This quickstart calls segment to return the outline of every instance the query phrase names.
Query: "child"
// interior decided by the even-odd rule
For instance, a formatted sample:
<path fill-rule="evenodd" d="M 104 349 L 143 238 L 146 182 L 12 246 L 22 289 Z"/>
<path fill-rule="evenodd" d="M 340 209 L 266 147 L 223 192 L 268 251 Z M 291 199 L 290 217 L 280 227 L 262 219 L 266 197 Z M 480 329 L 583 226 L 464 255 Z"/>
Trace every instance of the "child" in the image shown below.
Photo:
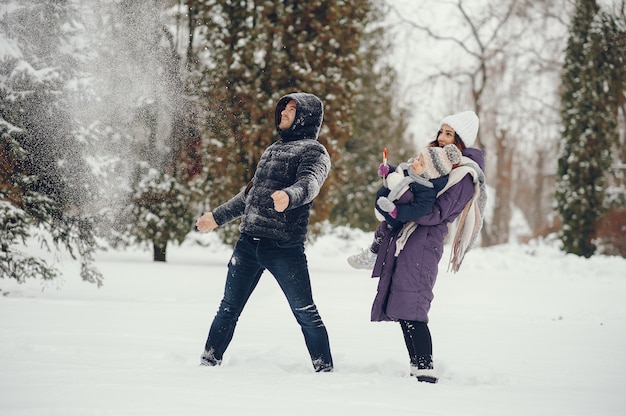
<path fill-rule="evenodd" d="M 403 225 L 402 218 L 416 218 L 430 212 L 439 191 L 446 185 L 450 171 L 461 159 L 461 151 L 453 144 L 442 147 L 426 147 L 415 157 L 404 163 L 400 163 L 397 168 L 381 164 L 378 171 L 379 175 L 386 179 L 385 184 L 379 189 L 375 206 L 375 214 L 381 222 L 375 232 L 374 240 L 368 249 L 363 249 L 361 253 L 349 257 L 348 262 L 353 268 L 362 269 L 372 269 L 375 263 L 379 246 L 387 230 Z"/>

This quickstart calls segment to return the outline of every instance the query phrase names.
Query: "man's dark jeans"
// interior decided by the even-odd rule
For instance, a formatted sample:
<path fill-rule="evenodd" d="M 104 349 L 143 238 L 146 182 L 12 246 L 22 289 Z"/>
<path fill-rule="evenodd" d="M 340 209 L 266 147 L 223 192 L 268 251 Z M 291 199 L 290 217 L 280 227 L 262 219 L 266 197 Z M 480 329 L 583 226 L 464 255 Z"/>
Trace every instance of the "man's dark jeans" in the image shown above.
<path fill-rule="evenodd" d="M 261 275 L 266 268 L 274 276 L 285 295 L 296 320 L 300 324 L 315 371 L 332 371 L 333 365 L 327 331 L 313 301 L 309 272 L 303 243 L 283 242 L 265 238 L 256 238 L 241 234 L 229 263 L 224 295 L 210 329 L 206 343 L 204 356 L 218 364 L 232 339 L 237 321 L 246 303 L 259 281 Z"/>

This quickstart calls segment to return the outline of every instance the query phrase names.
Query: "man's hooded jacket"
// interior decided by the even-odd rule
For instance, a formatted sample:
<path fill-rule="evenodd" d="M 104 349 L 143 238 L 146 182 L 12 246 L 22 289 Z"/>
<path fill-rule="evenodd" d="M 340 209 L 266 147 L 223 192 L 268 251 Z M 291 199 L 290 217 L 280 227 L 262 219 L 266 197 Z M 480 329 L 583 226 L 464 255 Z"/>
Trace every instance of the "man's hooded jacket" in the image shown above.
<path fill-rule="evenodd" d="M 213 210 L 213 216 L 219 226 L 241 217 L 240 232 L 255 237 L 263 237 L 282 241 L 305 242 L 312 202 L 319 192 L 329 172 L 331 164 L 329 155 L 325 147 L 318 141 L 318 137 L 323 118 L 323 105 L 319 98 L 312 94 L 302 93 L 292 93 L 283 97 L 278 101 L 275 112 L 275 124 L 281 139 L 270 145 L 262 154 L 250 186 L 225 203 Z M 279 130 L 280 114 L 290 100 L 296 101 L 296 112 L 293 124 L 286 130 Z M 289 205 L 284 212 L 276 212 L 271 194 L 279 189 L 285 191 L 289 197 Z"/>

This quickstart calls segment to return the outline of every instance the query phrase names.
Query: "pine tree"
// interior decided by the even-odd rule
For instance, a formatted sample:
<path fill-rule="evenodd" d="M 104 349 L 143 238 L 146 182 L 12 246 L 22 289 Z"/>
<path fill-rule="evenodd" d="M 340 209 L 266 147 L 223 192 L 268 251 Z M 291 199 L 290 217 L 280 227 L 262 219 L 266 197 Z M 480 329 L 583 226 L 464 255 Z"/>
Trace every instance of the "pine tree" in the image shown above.
<path fill-rule="evenodd" d="M 592 256 L 596 248 L 593 242 L 599 221 L 605 210 L 604 197 L 611 158 L 610 151 L 618 136 L 617 125 L 618 97 L 623 93 L 623 89 L 611 89 L 624 67 L 623 58 L 615 44 L 611 42 L 611 19 L 601 12 L 595 0 L 578 0 L 571 26 L 563 72 L 563 91 L 561 100 L 563 127 L 563 137 L 558 163 L 558 179 L 555 197 L 558 211 L 562 218 L 563 226 L 561 237 L 564 251 L 586 257 Z"/>
<path fill-rule="evenodd" d="M 367 30 L 362 38 L 360 50 L 361 61 L 356 84 L 358 93 L 354 97 L 353 135 L 345 142 L 337 168 L 341 173 L 341 188 L 333 202 L 333 208 L 330 218 L 330 223 L 368 230 L 374 230 L 378 224 L 373 211 L 375 193 L 382 183 L 377 174 L 377 167 L 382 161 L 382 149 L 387 148 L 391 163 L 396 164 L 407 160 L 416 151 L 411 137 L 406 136 L 407 122 L 409 115 L 401 100 L 402 95 L 398 87 L 395 68 L 387 60 L 392 46 L 385 27 L 381 24 L 385 16 L 385 11 L 380 5 L 372 8 L 369 18 Z"/>
<path fill-rule="evenodd" d="M 88 185 L 91 173 L 84 159 L 86 143 L 74 135 L 78 126 L 69 110 L 69 84 L 75 85 L 78 75 L 74 69 L 78 58 L 74 53 L 71 33 L 76 30 L 77 13 L 69 1 L 47 2 L 31 1 L 9 10 L 0 19 L 0 39 L 9 46 L 11 52 L 0 57 L 0 150 L 0 163 L 2 170 L 0 181 L 0 275 L 22 281 L 29 277 L 51 279 L 58 276 L 58 271 L 44 260 L 19 247 L 36 241 L 49 251 L 62 249 L 80 257 L 82 279 L 101 285 L 103 278 L 93 265 L 93 254 L 95 249 L 94 218 L 84 210 L 93 196 Z"/>
<path fill-rule="evenodd" d="M 160 1 L 153 0 L 148 8 L 145 3 L 123 0 L 118 2 L 99 4 L 101 20 L 94 23 L 99 26 L 100 37 L 95 48 L 99 55 L 92 64 L 98 70 L 99 94 L 103 106 L 97 120 L 113 133 L 107 138 L 117 145 L 108 147 L 109 156 L 115 156 L 118 171 L 123 171 L 125 181 L 107 208 L 107 223 L 112 225 L 107 237 L 115 247 L 131 244 L 152 245 L 154 261 L 166 261 L 167 246 L 171 242 L 181 243 L 191 230 L 196 212 L 195 207 L 201 194 L 195 183 L 199 175 L 193 141 L 198 140 L 195 135 L 188 135 L 186 127 L 188 99 L 185 95 L 185 72 L 172 35 L 167 27 L 167 16 Z M 109 175 L 106 180 L 117 181 Z"/>

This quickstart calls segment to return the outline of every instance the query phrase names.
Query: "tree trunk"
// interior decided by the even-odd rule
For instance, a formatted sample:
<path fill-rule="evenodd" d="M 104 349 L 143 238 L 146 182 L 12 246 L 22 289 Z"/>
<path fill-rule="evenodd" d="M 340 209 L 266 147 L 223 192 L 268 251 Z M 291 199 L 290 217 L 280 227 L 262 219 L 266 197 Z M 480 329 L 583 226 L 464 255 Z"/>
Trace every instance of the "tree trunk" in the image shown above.
<path fill-rule="evenodd" d="M 166 262 L 166 255 L 167 241 L 163 243 L 153 242 L 153 261 L 158 262 Z"/>
<path fill-rule="evenodd" d="M 512 180 L 512 168 L 513 150 L 510 145 L 506 132 L 502 131 L 496 138 L 496 157 L 497 162 L 495 187 L 496 193 L 494 207 L 493 218 L 489 235 L 489 240 L 483 245 L 489 245 L 502 244 L 508 242 L 510 234 L 510 222 L 512 215 L 511 210 Z"/>

